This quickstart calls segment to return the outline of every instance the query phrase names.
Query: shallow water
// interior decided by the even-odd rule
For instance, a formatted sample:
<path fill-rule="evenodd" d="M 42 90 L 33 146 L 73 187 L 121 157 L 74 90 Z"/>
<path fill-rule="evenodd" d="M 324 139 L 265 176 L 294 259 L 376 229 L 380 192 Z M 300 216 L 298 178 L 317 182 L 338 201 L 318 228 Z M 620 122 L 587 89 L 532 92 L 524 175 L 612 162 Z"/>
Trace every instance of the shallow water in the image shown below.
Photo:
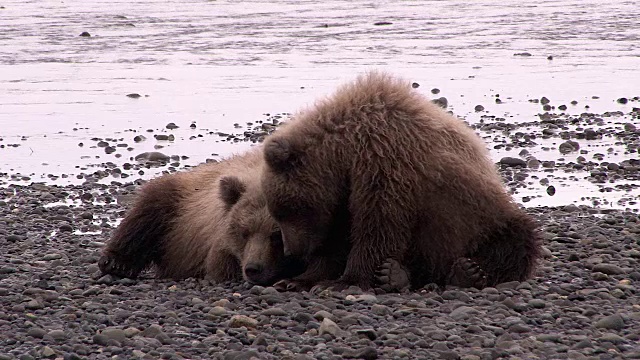
<path fill-rule="evenodd" d="M 474 124 L 481 116 L 472 109 L 481 103 L 489 113 L 517 123 L 536 120 L 542 107 L 527 100 L 547 96 L 553 105 L 569 104 L 568 113 L 579 114 L 589 105 L 589 112 L 622 111 L 627 114 L 638 102 L 621 105 L 615 99 L 640 95 L 640 19 L 633 1 L 542 1 L 527 5 L 490 1 L 281 1 L 259 2 L 217 1 L 25 1 L 11 0 L 1 3 L 0 22 L 0 146 L 0 173 L 22 174 L 34 181 L 51 181 L 47 174 L 68 176 L 55 182 L 82 182 L 73 176 L 93 164 L 112 162 L 120 166 L 130 158 L 159 144 L 151 135 L 167 131 L 164 126 L 171 121 L 181 127 L 171 132 L 177 140 L 163 143 L 162 153 L 190 156 L 181 163 L 195 165 L 210 157 L 222 157 L 246 149 L 250 143 L 233 144 L 215 136 L 189 137 L 209 131 L 242 132 L 235 126 L 266 119 L 265 114 L 294 112 L 366 69 L 383 68 L 421 84 L 419 90 L 434 97 L 447 96 L 452 112 Z M 599 190 L 588 182 L 570 182 L 553 197 L 544 195 L 545 186 L 531 186 L 522 194 L 536 196 L 527 205 L 590 203 L 582 198 Z M 93 138 L 114 138 L 135 148 L 106 155 Z M 561 154 L 539 150 L 540 160 L 556 160 Z M 640 192 L 604 194 L 615 207 L 616 196 L 640 195 Z M 494 157 L 517 156 L 520 149 L 493 152 Z M 150 140 L 134 145 L 133 136 L 144 133 Z M 434 86 L 442 91 L 437 96 L 429 93 Z M 137 99 L 126 97 L 130 92 L 143 95 Z M 618 152 L 618 160 L 632 155 Z M 632 122 L 631 117 L 611 121 Z M 503 104 L 494 103 L 498 93 Z M 144 174 L 153 177 L 160 169 Z M 86 30 L 92 37 L 78 36 Z"/>

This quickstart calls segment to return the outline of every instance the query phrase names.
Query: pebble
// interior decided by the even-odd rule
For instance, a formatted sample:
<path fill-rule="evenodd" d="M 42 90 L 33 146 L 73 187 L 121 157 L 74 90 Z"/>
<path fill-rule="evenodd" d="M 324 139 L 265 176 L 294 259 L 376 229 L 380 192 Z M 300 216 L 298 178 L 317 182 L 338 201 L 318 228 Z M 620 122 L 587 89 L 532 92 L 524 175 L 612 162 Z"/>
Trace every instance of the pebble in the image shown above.
<path fill-rule="evenodd" d="M 596 207 L 577 205 L 539 207 L 527 204 L 527 209 L 542 225 L 546 254 L 533 280 L 500 284 L 482 290 L 455 288 L 442 289 L 428 288 L 400 294 L 376 294 L 366 291 L 331 292 L 320 295 L 303 292 L 280 293 L 272 287 L 251 286 L 241 281 L 216 284 L 199 279 L 172 280 L 154 279 L 152 269 L 133 280 L 101 275 L 96 262 L 118 219 L 124 214 L 141 182 L 135 175 L 138 170 L 151 174 L 142 164 L 128 164 L 129 170 L 112 173 L 105 160 L 104 167 L 83 169 L 82 185 L 0 186 L 0 331 L 0 348 L 8 350 L 9 355 L 0 354 L 0 359 L 58 358 L 63 359 L 98 358 L 128 359 L 133 358 L 276 358 L 299 359 L 374 358 L 432 359 L 554 358 L 638 358 L 637 343 L 640 339 L 640 307 L 635 301 L 640 275 L 636 264 L 640 257 L 638 213 L 616 209 L 627 205 L 602 203 Z M 542 131 L 527 123 L 532 132 L 482 112 L 483 125 L 495 125 L 494 136 L 507 141 L 500 150 L 526 160 L 528 168 L 499 167 L 508 181 L 546 196 L 545 189 L 553 185 L 559 195 L 572 178 L 590 177 L 592 170 L 607 179 L 597 187 L 616 190 L 619 178 L 632 185 L 640 167 L 636 152 L 616 154 L 624 160 L 611 161 L 607 141 L 614 139 L 628 146 L 638 139 L 637 128 L 621 115 L 570 115 L 576 118 L 541 115 L 549 145 L 548 153 L 533 151 Z M 560 159 L 551 146 L 588 137 L 598 138 L 573 151 L 580 152 Z M 121 152 L 117 144 L 132 142 L 131 135 L 126 139 L 98 138 Z M 63 224 L 71 231 L 98 229 L 100 234 L 59 232 Z M 232 324 L 232 316 L 249 317 L 249 324 Z M 540 173 L 532 171 L 533 154 L 540 157 Z M 132 178 L 110 177 L 131 170 Z M 275 127 L 253 124 L 266 133 Z M 583 196 L 599 200 L 597 191 Z M 48 205 L 71 200 L 74 205 Z M 161 126 L 152 133 L 169 132 Z M 630 143 L 624 136 L 637 138 Z"/>
<path fill-rule="evenodd" d="M 134 159 L 137 161 L 164 162 L 166 162 L 170 161 L 170 157 L 160 152 L 145 152 L 138 155 L 136 155 Z"/>
<path fill-rule="evenodd" d="M 524 160 L 516 158 L 510 157 L 504 157 L 500 160 L 500 164 L 510 167 L 518 167 L 526 168 L 528 163 Z"/>
<path fill-rule="evenodd" d="M 214 316 L 222 316 L 228 314 L 228 310 L 221 306 L 215 306 L 209 310 L 208 314 Z"/>
<path fill-rule="evenodd" d="M 109 339 L 117 341 L 121 343 L 126 339 L 126 335 L 124 331 L 122 329 L 116 328 L 106 328 L 102 330 L 100 334 Z"/>
<path fill-rule="evenodd" d="M 546 303 L 544 300 L 540 299 L 532 299 L 528 301 L 528 305 L 532 307 L 532 308 L 541 309 L 546 307 Z"/>
<path fill-rule="evenodd" d="M 623 319 L 621 315 L 617 314 L 613 314 L 605 317 L 596 321 L 593 327 L 599 328 L 615 330 L 620 330 L 624 328 L 625 324 Z"/>
<path fill-rule="evenodd" d="M 378 352 L 375 348 L 371 347 L 366 347 L 359 350 L 349 351 L 342 354 L 342 357 L 346 359 L 357 359 L 374 360 L 379 358 Z"/>
<path fill-rule="evenodd" d="M 286 311 L 281 308 L 276 307 L 274 308 L 270 308 L 262 311 L 261 314 L 261 315 L 270 316 L 285 316 L 289 315 Z"/>
<path fill-rule="evenodd" d="M 241 328 L 239 327 L 255 328 L 258 324 L 258 320 L 252 318 L 244 315 L 233 315 L 229 321 L 228 326 L 231 328 Z"/>
<path fill-rule="evenodd" d="M 435 104 L 443 108 L 447 108 L 448 104 L 448 101 L 446 97 L 442 97 L 432 100 Z"/>
<path fill-rule="evenodd" d="M 328 318 L 324 318 L 322 321 L 318 330 L 319 335 L 321 336 L 325 334 L 328 334 L 334 337 L 337 337 L 344 333 L 343 332 L 337 324 L 333 321 Z"/>
<path fill-rule="evenodd" d="M 319 321 L 320 321 L 326 318 L 333 320 L 335 319 L 333 315 L 327 311 L 323 310 L 319 310 L 321 311 L 318 311 L 312 316 Z"/>
<path fill-rule="evenodd" d="M 625 271 L 620 267 L 616 265 L 613 264 L 609 264 L 602 263 L 594 265 L 592 270 L 595 272 L 600 272 L 609 275 L 616 275 L 625 273 Z"/>
<path fill-rule="evenodd" d="M 627 342 L 624 338 L 616 334 L 612 333 L 606 333 L 597 340 L 601 342 L 603 341 L 610 342 L 615 344 L 619 344 Z"/>
<path fill-rule="evenodd" d="M 162 328 L 161 326 L 156 324 L 152 324 L 145 329 L 140 333 L 140 336 L 151 338 L 153 338 L 162 333 Z"/>
<path fill-rule="evenodd" d="M 368 303 L 376 303 L 378 302 L 378 298 L 374 295 L 370 294 L 363 294 L 361 295 L 356 295 L 355 297 L 355 301 L 359 302 Z"/>
<path fill-rule="evenodd" d="M 387 306 L 383 305 L 375 304 L 376 305 L 372 305 L 371 310 L 373 314 L 383 316 L 391 313 L 391 311 Z"/>
<path fill-rule="evenodd" d="M 32 327 L 34 328 L 30 328 L 27 332 L 27 335 L 37 338 L 43 338 L 47 333 L 44 329 L 36 327 Z"/>
<path fill-rule="evenodd" d="M 449 315 L 451 318 L 457 321 L 468 319 L 473 317 L 479 314 L 478 310 L 472 307 L 466 306 L 460 306 L 452 311 Z"/>
<path fill-rule="evenodd" d="M 63 341 L 67 339 L 67 334 L 62 330 L 50 330 L 47 335 L 57 341 Z"/>
<path fill-rule="evenodd" d="M 34 310 L 41 309 L 44 307 L 42 303 L 39 301 L 35 299 L 32 299 L 25 304 L 25 308 L 27 309 Z"/>
<path fill-rule="evenodd" d="M 48 346 L 44 346 L 41 350 L 40 352 L 43 357 L 47 358 L 56 355 L 56 353 L 53 349 Z"/>
<path fill-rule="evenodd" d="M 56 253 L 51 253 L 43 256 L 43 260 L 45 261 L 56 260 L 56 259 L 60 259 L 63 257 L 62 254 Z"/>

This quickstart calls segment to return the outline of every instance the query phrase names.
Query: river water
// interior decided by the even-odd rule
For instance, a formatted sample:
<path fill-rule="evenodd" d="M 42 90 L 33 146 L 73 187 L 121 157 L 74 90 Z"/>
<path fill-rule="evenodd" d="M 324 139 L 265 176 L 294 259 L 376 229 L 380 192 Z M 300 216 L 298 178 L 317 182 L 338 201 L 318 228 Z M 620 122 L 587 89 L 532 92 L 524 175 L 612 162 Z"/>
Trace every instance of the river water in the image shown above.
<path fill-rule="evenodd" d="M 542 107 L 528 100 L 545 96 L 555 105 L 579 102 L 565 112 L 580 114 L 588 104 L 590 112 L 621 111 L 626 114 L 639 103 L 618 104 L 616 98 L 640 96 L 640 18 L 634 1 L 460 1 L 281 1 L 120 1 L 3 0 L 0 11 L 0 146 L 0 173 L 21 174 L 33 181 L 53 182 L 48 174 L 56 175 L 56 183 L 81 182 L 72 175 L 92 164 L 106 162 L 121 164 L 140 152 L 154 150 L 155 140 L 135 144 L 135 150 L 117 157 L 95 146 L 96 138 L 114 138 L 133 146 L 133 137 L 151 128 L 156 133 L 167 131 L 164 126 L 171 121 L 180 127 L 172 132 L 177 140 L 163 144 L 162 152 L 189 156 L 185 163 L 194 165 L 209 157 L 223 156 L 244 150 L 250 143 L 236 144 L 207 137 L 187 139 L 204 131 L 230 132 L 270 114 L 294 112 L 365 70 L 376 68 L 387 70 L 417 82 L 426 95 L 435 87 L 449 100 L 449 110 L 473 124 L 481 117 L 472 109 L 481 103 L 488 113 L 516 122 L 537 120 Z M 581 197 L 598 189 L 587 182 L 569 186 L 554 197 L 538 197 L 531 205 L 581 203 Z M 493 152 L 494 157 L 517 156 L 519 150 Z M 532 187 L 529 192 L 541 193 L 546 187 Z M 125 96 L 132 93 L 143 95 L 136 99 Z M 504 103 L 495 104 L 496 94 Z"/>

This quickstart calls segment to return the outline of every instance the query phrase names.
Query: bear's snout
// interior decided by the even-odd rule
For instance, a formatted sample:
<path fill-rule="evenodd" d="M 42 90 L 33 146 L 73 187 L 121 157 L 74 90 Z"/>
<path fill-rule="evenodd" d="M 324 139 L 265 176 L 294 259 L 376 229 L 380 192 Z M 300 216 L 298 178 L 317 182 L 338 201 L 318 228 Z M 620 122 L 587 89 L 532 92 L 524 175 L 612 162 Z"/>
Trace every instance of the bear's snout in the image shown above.
<path fill-rule="evenodd" d="M 255 263 L 250 263 L 245 266 L 244 271 L 246 278 L 249 282 L 256 283 L 258 283 L 262 281 L 263 267 L 262 265 Z"/>

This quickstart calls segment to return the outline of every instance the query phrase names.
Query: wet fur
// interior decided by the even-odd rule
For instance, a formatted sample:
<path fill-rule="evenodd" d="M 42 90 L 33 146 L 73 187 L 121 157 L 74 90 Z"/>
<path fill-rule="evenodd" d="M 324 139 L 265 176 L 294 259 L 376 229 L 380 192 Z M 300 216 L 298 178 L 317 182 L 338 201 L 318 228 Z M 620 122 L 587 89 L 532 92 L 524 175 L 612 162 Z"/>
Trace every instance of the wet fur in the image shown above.
<path fill-rule="evenodd" d="M 342 87 L 333 95 L 299 114 L 265 141 L 265 169 L 262 180 L 270 211 L 282 227 L 288 252 L 306 258 L 310 270 L 293 280 L 308 283 L 339 278 L 335 284 L 369 287 L 373 286 L 375 269 L 389 258 L 396 259 L 410 270 L 413 287 L 431 283 L 445 284 L 454 262 L 461 257 L 473 258 L 487 274 L 486 286 L 512 280 L 524 280 L 532 276 L 540 253 L 540 242 L 536 223 L 516 205 L 506 191 L 482 140 L 460 120 L 448 114 L 409 86 L 410 83 L 379 72 L 371 72 Z M 336 277 L 334 268 L 322 265 L 326 258 L 342 257 L 345 253 L 343 272 Z"/>

